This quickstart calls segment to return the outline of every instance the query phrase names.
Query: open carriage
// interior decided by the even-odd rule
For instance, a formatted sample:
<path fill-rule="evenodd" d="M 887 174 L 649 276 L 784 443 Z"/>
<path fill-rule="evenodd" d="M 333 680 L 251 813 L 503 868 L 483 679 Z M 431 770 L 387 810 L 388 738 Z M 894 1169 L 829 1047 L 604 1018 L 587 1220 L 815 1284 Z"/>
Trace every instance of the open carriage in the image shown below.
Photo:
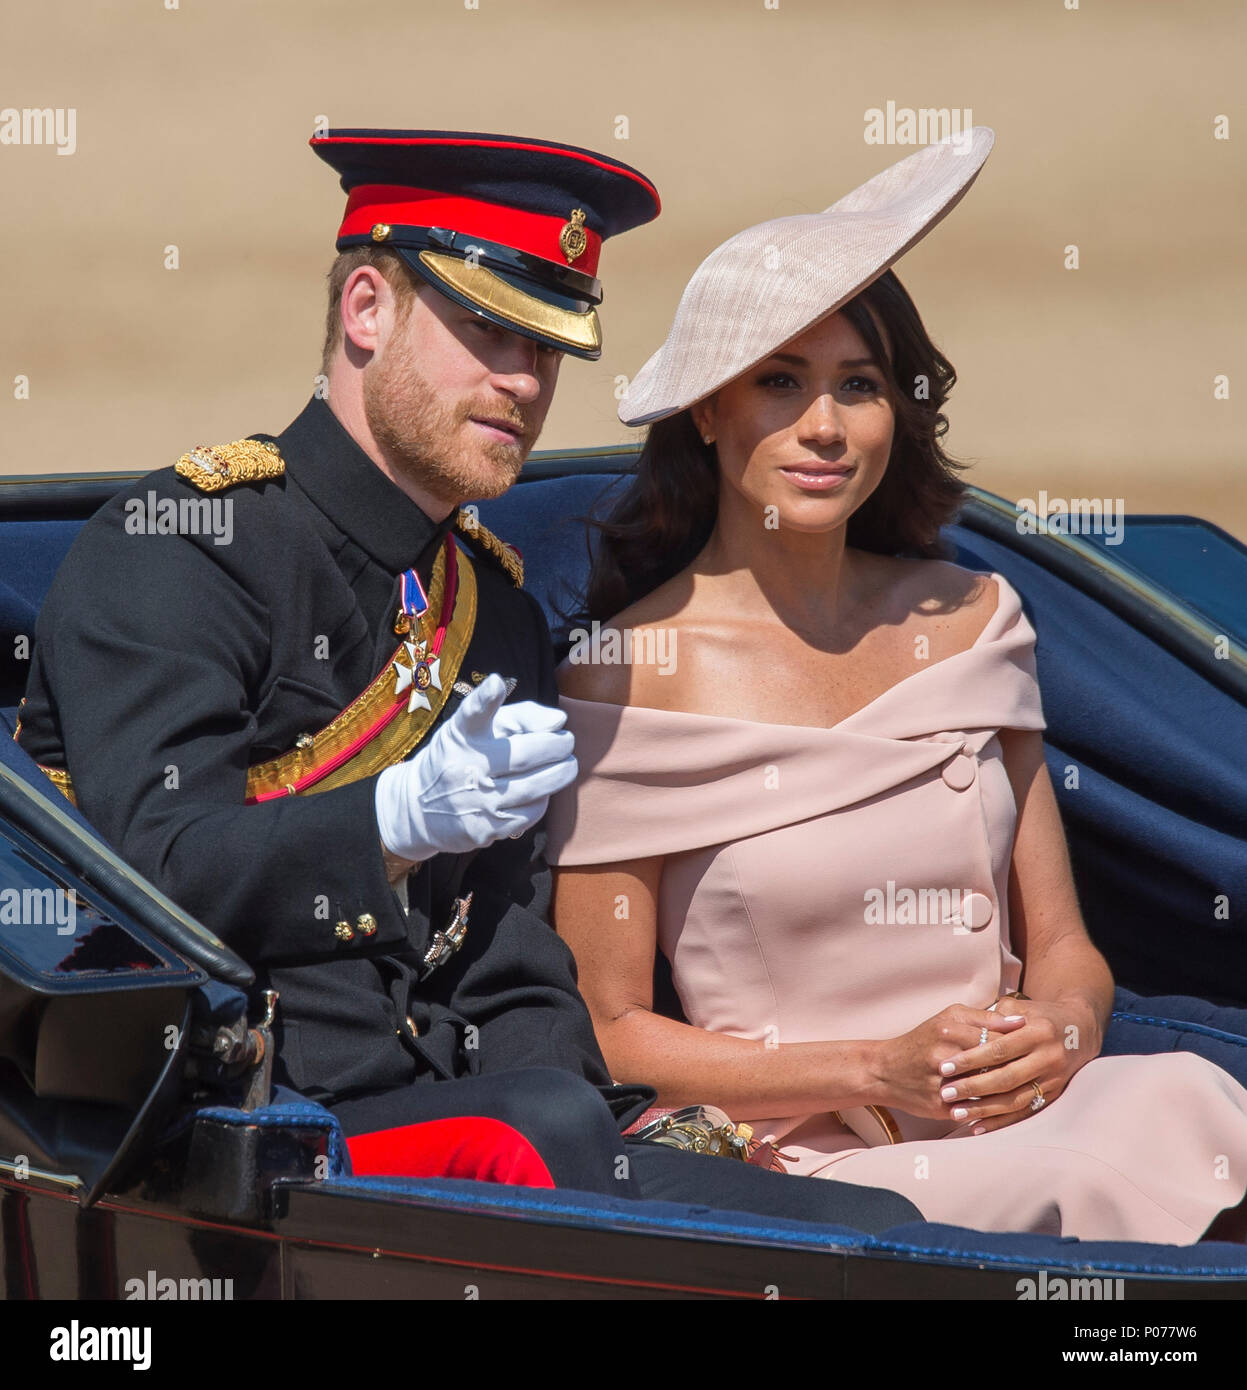
<path fill-rule="evenodd" d="M 355 1177 L 334 1116 L 288 1091 L 268 1094 L 259 1044 L 265 1021 L 244 1016 L 250 967 L 120 860 L 10 738 L 0 743 L 0 1282 L 7 1299 L 154 1297 L 312 1298 L 519 1297 L 1020 1297 L 1024 1280 L 1056 1284 L 1124 1279 L 1128 1298 L 1247 1296 L 1247 1247 L 1209 1242 L 1187 1247 L 1075 1241 L 914 1223 L 879 1234 L 724 1211 L 462 1181 Z M 1105 1053 L 1195 1050 L 1247 1083 L 1247 550 L 1212 524 L 1183 516 L 1128 518 L 1123 543 L 1020 527 L 1015 506 L 976 489 L 949 535 L 964 566 L 1003 573 L 1019 592 L 1035 630 L 1048 762 L 1061 806 L 1085 920 L 1120 984 Z M 478 509 L 483 522 L 524 552 L 527 581 L 560 637 L 558 610 L 587 574 L 584 514 L 599 506 L 636 457 L 628 447 L 532 455 L 519 485 Z M 135 474 L 0 479 L 0 619 L 8 660 L 0 701 L 10 734 L 25 683 L 35 618 L 54 572 L 82 522 Z M 30 919 L 51 888 L 74 895 L 74 923 Z"/>

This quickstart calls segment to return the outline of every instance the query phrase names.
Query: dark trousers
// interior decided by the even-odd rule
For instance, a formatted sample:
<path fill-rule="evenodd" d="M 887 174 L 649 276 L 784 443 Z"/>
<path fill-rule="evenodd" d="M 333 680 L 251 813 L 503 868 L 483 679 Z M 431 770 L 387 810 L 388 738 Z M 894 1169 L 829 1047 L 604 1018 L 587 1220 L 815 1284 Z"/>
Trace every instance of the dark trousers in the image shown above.
<path fill-rule="evenodd" d="M 685 1153 L 664 1145 L 625 1139 L 600 1093 L 584 1079 L 557 1068 L 528 1068 L 513 1072 L 420 1084 L 330 1104 L 347 1136 L 462 1115 L 497 1119 L 522 1133 L 537 1150 L 558 1187 L 625 1198 L 662 1200 L 685 1205 L 840 1225 L 870 1234 L 923 1218 L 912 1202 L 892 1192 L 829 1180 L 778 1174 L 732 1160 Z"/>

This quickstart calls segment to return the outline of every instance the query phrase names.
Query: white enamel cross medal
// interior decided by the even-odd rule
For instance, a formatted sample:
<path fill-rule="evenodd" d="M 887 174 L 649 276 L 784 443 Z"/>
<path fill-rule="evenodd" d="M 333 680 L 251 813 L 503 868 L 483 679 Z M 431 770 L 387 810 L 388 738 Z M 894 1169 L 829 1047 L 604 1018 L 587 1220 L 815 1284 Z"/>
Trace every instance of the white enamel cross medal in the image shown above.
<path fill-rule="evenodd" d="M 440 657 L 428 655 L 426 641 L 415 643 L 406 641 L 403 645 L 412 665 L 406 666 L 396 659 L 392 664 L 396 674 L 395 695 L 400 695 L 410 689 L 408 712 L 412 712 L 418 708 L 431 709 L 431 704 L 424 692 L 431 686 L 440 692 L 442 688 L 439 676 Z"/>
<path fill-rule="evenodd" d="M 426 639 L 418 639 L 402 643 L 411 665 L 404 665 L 396 658 L 392 663 L 396 676 L 395 696 L 410 690 L 408 714 L 420 708 L 431 709 L 431 704 L 424 692 L 431 686 L 439 691 L 442 689 L 439 674 L 440 657 L 429 654 Z M 400 578 L 400 609 L 395 627 L 399 633 L 414 633 L 420 617 L 428 608 L 428 598 L 414 568 L 405 572 Z"/>

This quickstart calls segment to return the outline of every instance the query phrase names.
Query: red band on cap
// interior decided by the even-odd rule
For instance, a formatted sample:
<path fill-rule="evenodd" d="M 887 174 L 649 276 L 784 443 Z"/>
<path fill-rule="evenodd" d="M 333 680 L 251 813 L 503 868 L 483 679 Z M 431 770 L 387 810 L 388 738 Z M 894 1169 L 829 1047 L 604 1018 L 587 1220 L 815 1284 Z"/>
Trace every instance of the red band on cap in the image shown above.
<path fill-rule="evenodd" d="M 485 201 L 402 185 L 359 185 L 352 190 L 338 237 L 369 234 L 378 222 L 394 226 L 439 227 L 488 240 L 543 258 L 566 268 L 569 264 L 559 244 L 560 234 L 571 218 L 571 208 L 566 219 Z M 587 249 L 570 264 L 577 271 L 592 276 L 596 274 L 602 238 L 586 226 L 582 226 Z"/>

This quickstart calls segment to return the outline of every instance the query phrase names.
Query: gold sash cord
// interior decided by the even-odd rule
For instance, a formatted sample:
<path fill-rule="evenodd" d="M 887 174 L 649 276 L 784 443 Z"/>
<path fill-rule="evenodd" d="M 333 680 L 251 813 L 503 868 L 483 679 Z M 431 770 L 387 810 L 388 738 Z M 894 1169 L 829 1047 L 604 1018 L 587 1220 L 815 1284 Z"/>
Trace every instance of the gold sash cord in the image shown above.
<path fill-rule="evenodd" d="M 364 778 L 404 759 L 427 735 L 451 692 L 475 627 L 477 612 L 477 585 L 472 563 L 449 534 L 432 567 L 428 607 L 419 619 L 418 632 L 401 643 L 379 674 L 359 696 L 318 733 L 301 736 L 297 748 L 247 769 L 245 802 L 249 804 L 282 796 L 322 792 Z M 438 673 L 441 689 L 431 686 L 425 692 L 430 707 L 407 711 L 408 694 L 396 695 L 396 665 L 409 666 L 407 643 L 422 639 L 429 643 L 429 652 L 441 659 Z M 447 623 L 440 652 L 433 654 L 431 643 L 446 600 L 447 556 L 454 568 L 453 611 Z M 40 764 L 40 768 L 73 805 L 77 805 L 69 771 Z M 20 718 L 13 737 L 21 734 Z"/>

